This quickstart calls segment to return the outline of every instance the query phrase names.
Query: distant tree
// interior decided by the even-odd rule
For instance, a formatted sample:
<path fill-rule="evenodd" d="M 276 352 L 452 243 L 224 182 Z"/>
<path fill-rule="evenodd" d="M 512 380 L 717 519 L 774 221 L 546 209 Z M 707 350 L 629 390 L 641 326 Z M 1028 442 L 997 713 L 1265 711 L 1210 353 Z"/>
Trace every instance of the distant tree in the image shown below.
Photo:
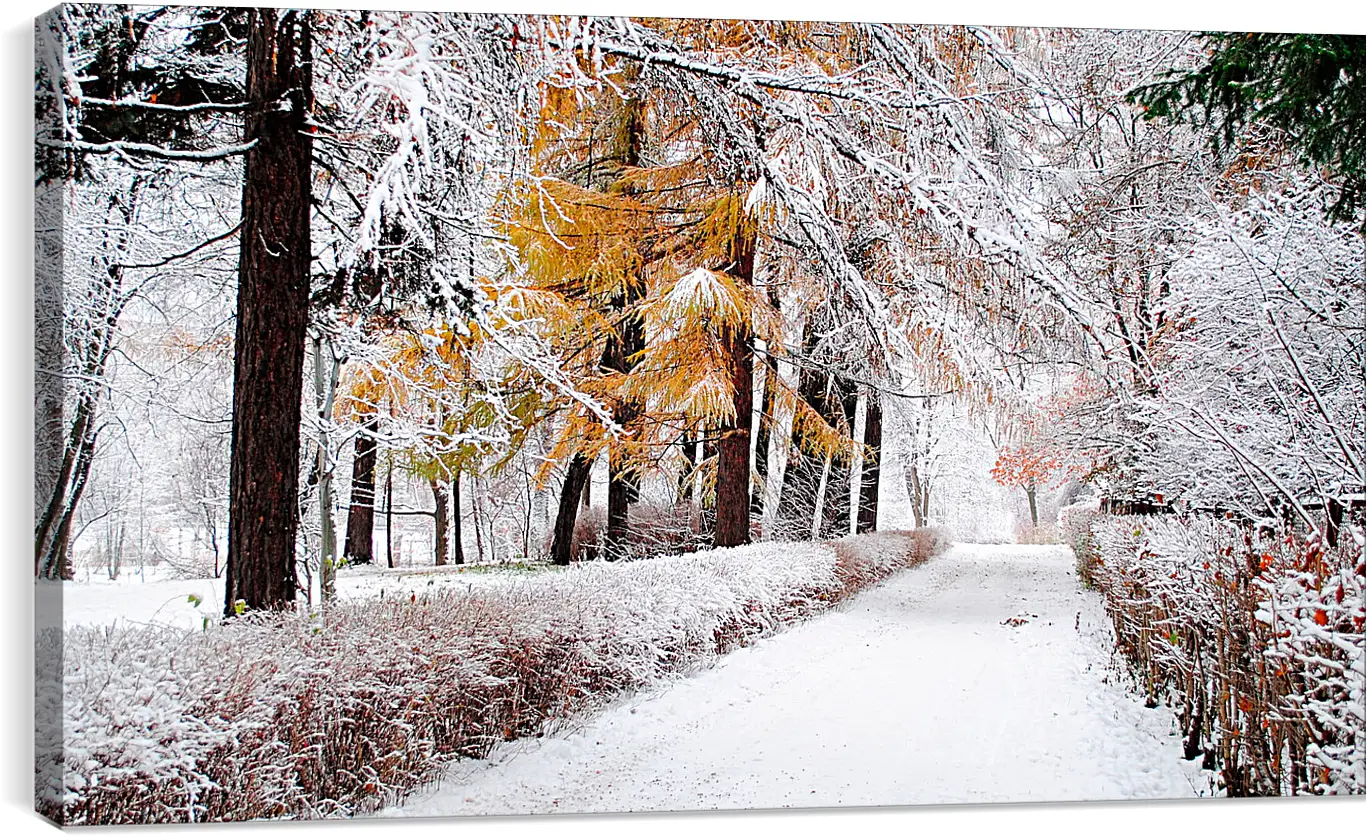
<path fill-rule="evenodd" d="M 1001 451 L 991 471 L 992 477 L 1003 486 L 1023 488 L 1026 493 L 1029 506 L 1032 527 L 1038 527 L 1037 493 L 1039 488 L 1047 485 L 1063 465 L 1058 458 L 1044 449 L 1024 445 L 1019 447 Z"/>
<path fill-rule="evenodd" d="M 1327 209 L 1332 218 L 1345 221 L 1364 206 L 1364 133 L 1367 129 L 1367 108 L 1364 104 L 1364 62 L 1367 58 L 1367 38 L 1361 35 L 1250 33 L 1206 33 L 1202 36 L 1213 49 L 1206 63 L 1194 71 L 1171 70 L 1163 80 L 1132 90 L 1129 98 L 1145 107 L 1147 118 L 1184 119 L 1211 130 L 1211 143 L 1218 151 L 1236 146 L 1246 129 L 1259 124 L 1279 128 L 1306 161 L 1327 168 L 1339 182 L 1339 198 Z"/>

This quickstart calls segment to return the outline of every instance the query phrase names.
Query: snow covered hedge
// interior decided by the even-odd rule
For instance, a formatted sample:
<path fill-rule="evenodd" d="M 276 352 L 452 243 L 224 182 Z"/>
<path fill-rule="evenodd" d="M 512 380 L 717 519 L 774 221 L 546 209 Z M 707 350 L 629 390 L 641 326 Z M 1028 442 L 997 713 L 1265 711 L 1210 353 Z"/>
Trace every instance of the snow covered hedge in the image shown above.
<path fill-rule="evenodd" d="M 1187 759 L 1203 758 L 1205 767 L 1218 770 L 1219 789 L 1232 796 L 1292 794 L 1361 794 L 1367 791 L 1367 744 L 1364 739 L 1364 571 L 1361 527 L 1346 528 L 1338 547 L 1275 528 L 1256 531 L 1230 521 L 1207 517 L 1140 517 L 1100 515 L 1080 508 L 1064 523 L 1077 550 L 1082 578 L 1102 593 L 1116 630 L 1118 644 L 1155 701 L 1166 697 L 1176 705 L 1185 732 Z"/>
<path fill-rule="evenodd" d="M 766 544 L 616 564 L 584 564 L 491 588 L 336 604 L 321 614 L 251 615 L 199 632 L 147 626 L 76 628 L 39 638 L 54 661 L 59 643 L 63 654 L 62 695 L 39 694 L 42 707 L 61 701 L 62 731 L 40 731 L 37 773 L 41 813 L 67 825 L 343 816 L 368 811 L 432 778 L 452 759 L 483 756 L 496 742 L 542 732 L 551 724 L 628 691 L 707 664 L 716 657 L 828 608 L 861 588 L 929 557 L 944 545 L 937 533 L 919 531 L 855 536 L 832 543 Z"/>

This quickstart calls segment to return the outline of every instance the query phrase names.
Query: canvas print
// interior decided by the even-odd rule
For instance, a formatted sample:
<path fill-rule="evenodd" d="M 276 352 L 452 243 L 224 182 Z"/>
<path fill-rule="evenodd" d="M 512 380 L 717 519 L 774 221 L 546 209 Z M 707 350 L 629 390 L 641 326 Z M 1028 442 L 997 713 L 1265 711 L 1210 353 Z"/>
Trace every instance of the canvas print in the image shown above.
<path fill-rule="evenodd" d="M 60 825 L 1364 794 L 1364 36 L 67 3 L 39 17 L 35 29 L 35 808 Z"/>

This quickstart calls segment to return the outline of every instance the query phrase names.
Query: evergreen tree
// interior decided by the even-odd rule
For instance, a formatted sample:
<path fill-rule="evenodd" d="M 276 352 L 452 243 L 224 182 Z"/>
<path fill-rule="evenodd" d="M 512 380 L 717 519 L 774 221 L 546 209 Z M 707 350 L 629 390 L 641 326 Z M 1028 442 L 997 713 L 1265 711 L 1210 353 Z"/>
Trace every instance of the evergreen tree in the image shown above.
<path fill-rule="evenodd" d="M 1184 119 L 1211 131 L 1211 143 L 1218 152 L 1237 147 L 1248 129 L 1261 124 L 1278 129 L 1307 162 L 1325 167 L 1338 183 L 1338 198 L 1327 210 L 1332 219 L 1347 220 L 1364 206 L 1364 133 L 1367 129 L 1367 113 L 1364 101 L 1364 62 L 1367 58 L 1367 38 L 1361 35 L 1250 33 L 1204 33 L 1212 52 L 1202 67 L 1189 71 L 1170 70 L 1163 80 L 1133 90 L 1129 98 L 1145 107 L 1147 118 Z"/>

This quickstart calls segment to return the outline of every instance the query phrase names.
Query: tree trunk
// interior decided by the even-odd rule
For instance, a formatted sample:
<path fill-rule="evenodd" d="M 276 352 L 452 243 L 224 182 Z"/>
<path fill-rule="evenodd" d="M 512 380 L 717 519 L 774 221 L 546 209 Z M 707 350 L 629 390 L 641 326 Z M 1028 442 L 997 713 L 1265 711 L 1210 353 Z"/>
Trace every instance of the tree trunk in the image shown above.
<path fill-rule="evenodd" d="M 97 436 L 95 424 L 96 396 L 92 393 L 85 393 L 78 399 L 75 419 L 66 444 L 52 495 L 38 524 L 35 540 L 35 572 L 37 576 L 48 579 L 71 578 L 70 569 L 67 565 L 68 545 L 71 522 L 87 480 Z"/>
<path fill-rule="evenodd" d="M 310 11 L 248 10 L 250 25 L 247 41 L 247 100 L 251 105 L 245 117 L 245 140 L 256 143 L 246 156 L 243 191 L 229 499 L 229 539 L 225 591 L 225 615 L 232 616 L 241 608 L 286 608 L 295 600 L 294 545 L 296 532 L 301 399 L 310 278 L 311 136 L 305 128 L 312 102 Z"/>
<path fill-rule="evenodd" d="M 1028 501 L 1032 528 L 1038 528 L 1037 494 L 1037 490 L 1035 486 L 1028 486 L 1026 490 Z"/>
<path fill-rule="evenodd" d="M 1329 498 L 1326 504 L 1326 538 L 1328 545 L 1337 547 L 1338 543 L 1345 509 L 1343 504 L 1336 498 Z"/>
<path fill-rule="evenodd" d="M 694 497 L 695 471 L 697 460 L 697 441 L 690 437 L 691 428 L 686 428 L 679 442 L 681 448 L 685 466 L 678 478 L 676 496 L 680 503 L 689 503 Z"/>
<path fill-rule="evenodd" d="M 749 543 L 750 501 L 750 419 L 753 403 L 751 353 L 748 330 L 733 329 L 724 338 L 723 343 L 732 371 L 734 421 L 721 429 L 718 445 L 717 478 L 717 510 L 713 544 L 719 548 Z"/>
<path fill-rule="evenodd" d="M 922 489 L 916 457 L 914 454 L 908 457 L 906 468 L 906 480 L 914 521 L 915 527 L 919 528 L 925 525 L 922 513 Z"/>
<path fill-rule="evenodd" d="M 880 393 L 871 389 L 867 395 L 864 434 L 865 451 L 863 460 L 856 532 L 861 533 L 873 532 L 877 529 L 881 464 L 882 430 L 882 414 Z"/>
<path fill-rule="evenodd" d="M 610 561 L 625 558 L 629 547 L 629 506 L 631 498 L 631 484 L 628 476 L 619 471 L 620 466 L 610 465 L 609 472 L 608 500 L 606 530 L 604 540 L 604 557 Z"/>
<path fill-rule="evenodd" d="M 773 398 L 776 385 L 774 380 L 777 374 L 766 359 L 760 359 L 756 366 L 759 374 L 762 378 L 761 402 L 758 422 L 754 429 L 755 433 L 752 462 L 752 468 L 758 480 L 751 499 L 751 518 L 762 518 L 768 476 L 768 465 L 771 434 L 768 420 L 773 411 Z"/>
<path fill-rule="evenodd" d="M 621 288 L 611 300 L 611 309 L 619 324 L 608 338 L 603 357 L 602 367 L 623 375 L 630 373 L 636 365 L 635 357 L 645 346 L 643 323 L 633 309 L 646 295 L 646 282 L 638 275 L 633 274 L 626 277 Z M 629 546 L 629 506 L 639 498 L 639 486 L 624 450 L 627 440 L 621 439 L 610 445 L 607 522 L 604 543 L 605 557 L 612 561 L 626 556 Z M 611 149 L 624 167 L 639 167 L 645 127 L 643 102 L 633 97 L 625 100 L 620 115 L 620 125 L 614 135 L 616 148 Z M 613 420 L 629 433 L 641 412 L 640 404 L 620 393 L 613 404 Z M 634 80 L 637 71 L 633 67 L 627 74 L 627 81 Z M 626 194 L 634 192 L 634 187 L 627 185 Z"/>
<path fill-rule="evenodd" d="M 64 407 L 67 395 L 65 321 L 64 262 L 66 207 L 62 184 L 54 182 L 45 182 L 38 185 L 35 198 L 34 371 L 35 422 L 34 471 L 35 574 L 41 576 L 45 543 L 38 526 L 60 489 L 59 477 L 64 459 L 66 434 Z"/>
<path fill-rule="evenodd" d="M 47 482 L 47 494 L 34 500 L 43 506 L 35 531 L 35 572 L 44 579 L 71 578 L 69 537 L 71 525 L 88 479 L 99 429 L 96 418 L 105 386 L 104 377 L 109 357 L 113 354 L 117 323 L 132 296 L 124 289 L 121 256 L 127 251 L 129 234 L 134 224 L 143 180 L 135 177 L 126 200 L 115 197 L 110 202 L 108 231 L 104 234 L 99 288 L 92 300 L 91 318 L 95 323 L 81 354 L 73 423 L 62 444 L 50 452 L 61 452 L 56 462 L 50 461 L 47 448 L 35 450 L 35 469 L 55 472 Z M 64 390 L 60 351 L 55 358 L 34 358 L 39 370 L 54 362 L 59 365 L 49 372 L 57 379 L 56 390 Z M 47 420 L 60 422 L 63 407 L 59 403 L 53 413 L 50 405 Z M 61 434 L 61 424 L 46 427 L 47 432 Z M 55 440 L 44 439 L 44 447 L 51 448 Z M 35 419 L 41 423 L 45 417 L 36 414 Z M 59 299 L 57 317 L 62 317 Z M 53 267 L 60 272 L 61 264 Z"/>
<path fill-rule="evenodd" d="M 464 564 L 461 504 L 460 472 L 458 469 L 452 476 L 450 486 L 453 511 L 450 523 L 450 539 L 451 561 L 458 565 Z"/>
<path fill-rule="evenodd" d="M 609 451 L 609 476 L 606 531 L 604 541 L 605 559 L 616 560 L 625 557 L 629 548 L 629 507 L 636 499 L 638 494 L 635 476 L 631 472 L 624 447 L 625 439 L 612 444 Z M 641 321 L 629 312 L 629 308 L 644 296 L 644 284 L 632 280 L 614 302 L 614 310 L 621 314 L 622 322 L 617 333 L 609 337 L 603 358 L 605 369 L 626 375 L 635 367 L 633 356 L 644 348 L 644 333 Z M 627 398 L 619 398 L 613 406 L 613 418 L 618 425 L 629 430 L 641 412 L 639 406 Z"/>
<path fill-rule="evenodd" d="M 853 478 L 853 459 L 837 455 L 830 464 L 823 505 L 823 519 L 820 537 L 827 539 L 838 538 L 849 534 L 851 530 L 851 493 Z M 826 409 L 823 414 L 829 424 L 839 429 L 849 438 L 853 439 L 858 397 L 857 391 L 852 382 L 840 376 L 832 376 L 826 393 Z"/>
<path fill-rule="evenodd" d="M 445 566 L 448 562 L 449 555 L 448 530 L 448 509 L 449 499 L 446 487 L 441 480 L 431 478 L 429 484 L 435 502 L 434 521 L 434 565 L 439 566 Z"/>
<path fill-rule="evenodd" d="M 335 524 L 333 518 L 333 471 L 334 467 L 327 428 L 332 415 L 340 366 L 329 342 L 317 338 L 313 340 L 315 398 L 321 421 L 317 455 L 315 462 L 315 477 L 318 488 L 318 506 L 320 522 L 320 555 L 319 559 L 320 599 L 326 603 L 335 596 L 335 576 L 337 560 Z M 330 361 L 324 362 L 323 355 L 325 350 Z"/>
<path fill-rule="evenodd" d="M 386 561 L 389 568 L 394 569 L 393 544 L 393 462 L 392 454 L 387 463 L 385 509 L 386 549 Z"/>
<path fill-rule="evenodd" d="M 717 448 L 716 520 L 714 531 L 714 546 L 719 547 L 736 546 L 750 542 L 750 496 L 751 482 L 750 465 L 754 375 L 752 336 L 748 311 L 741 322 L 724 328 L 721 338 L 724 356 L 728 363 L 733 394 L 733 419 L 721 428 Z M 741 286 L 750 285 L 753 279 L 755 240 L 749 233 L 737 231 L 732 247 L 733 260 L 728 270 Z"/>
<path fill-rule="evenodd" d="M 550 553 L 552 562 L 557 565 L 566 565 L 570 564 L 574 533 L 579 507 L 580 498 L 585 494 L 592 463 L 585 457 L 577 453 L 570 462 L 562 489 L 558 510 L 554 526 Z"/>
<path fill-rule="evenodd" d="M 379 417 L 372 415 L 367 418 L 355 440 L 352 476 L 352 485 L 344 555 L 349 564 L 371 564 L 374 560 L 375 472 L 378 445 L 373 435 L 378 429 Z"/>
<path fill-rule="evenodd" d="M 482 502 L 483 494 L 477 477 L 474 477 L 475 483 L 474 487 L 475 491 L 471 506 L 472 510 L 472 523 L 474 530 L 477 559 L 478 563 L 484 563 L 486 556 L 484 545 L 484 508 Z"/>
<path fill-rule="evenodd" d="M 796 417 L 786 445 L 788 459 L 779 493 L 778 507 L 775 516 L 777 534 L 784 537 L 805 539 L 811 537 L 813 519 L 819 508 L 826 464 L 824 456 L 803 450 Z M 807 407 L 824 417 L 827 412 L 825 394 L 826 374 L 803 365 L 798 372 L 798 398 L 803 402 L 794 409 Z M 815 345 L 817 331 L 809 320 L 804 326 L 804 347 L 809 356 Z"/>

